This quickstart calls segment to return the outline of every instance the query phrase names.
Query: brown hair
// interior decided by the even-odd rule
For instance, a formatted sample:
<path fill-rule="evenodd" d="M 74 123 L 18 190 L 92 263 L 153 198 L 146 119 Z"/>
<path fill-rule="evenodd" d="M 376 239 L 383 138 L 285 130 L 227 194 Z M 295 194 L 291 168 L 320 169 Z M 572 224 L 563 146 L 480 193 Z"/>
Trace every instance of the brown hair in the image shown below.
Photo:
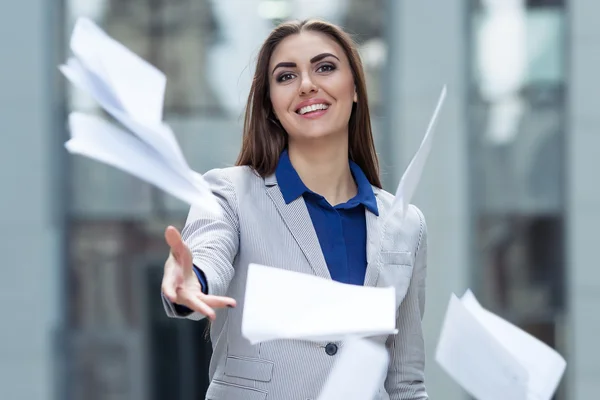
<path fill-rule="evenodd" d="M 281 153 L 287 147 L 287 133 L 276 120 L 270 99 L 268 71 L 271 55 L 278 44 L 286 37 L 306 31 L 318 32 L 328 35 L 342 47 L 349 61 L 356 87 L 358 102 L 354 103 L 349 122 L 349 158 L 359 165 L 372 185 L 381 188 L 378 160 L 374 145 L 363 66 L 356 45 L 349 35 L 335 25 L 318 20 L 284 22 L 273 30 L 263 44 L 259 52 L 255 73 L 247 102 L 244 123 L 242 147 L 235 165 L 244 165 L 252 167 L 260 176 L 264 177 L 274 173 Z"/>

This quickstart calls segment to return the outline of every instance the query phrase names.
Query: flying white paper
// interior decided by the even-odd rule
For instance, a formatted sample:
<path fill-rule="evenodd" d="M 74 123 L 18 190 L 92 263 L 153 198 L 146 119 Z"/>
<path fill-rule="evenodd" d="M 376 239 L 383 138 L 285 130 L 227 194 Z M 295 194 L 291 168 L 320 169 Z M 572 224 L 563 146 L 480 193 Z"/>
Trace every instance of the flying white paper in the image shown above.
<path fill-rule="evenodd" d="M 221 212 L 221 208 L 208 185 L 201 176 L 192 172 L 185 176 L 171 169 L 154 149 L 130 134 L 100 118 L 79 113 L 70 113 L 69 120 L 71 139 L 64 144 L 69 152 L 88 157 L 120 169 L 156 186 L 189 204 L 195 205 L 216 215 Z"/>
<path fill-rule="evenodd" d="M 338 341 L 350 337 L 364 337 L 393 334 L 397 333 L 396 326 L 395 288 L 391 287 L 387 288 L 369 287 L 345 284 L 307 274 L 250 263 L 247 279 L 242 324 L 242 335 L 254 344 L 279 339 L 298 339 L 314 341 Z"/>
<path fill-rule="evenodd" d="M 426 162 L 432 146 L 433 136 L 438 116 L 445 99 L 447 91 L 446 85 L 444 85 L 424 137 L 419 148 L 401 178 L 395 194 L 395 198 L 391 208 L 386 218 L 386 222 L 399 211 L 401 221 L 405 217 L 408 206 L 410 203 L 418 185 Z"/>
<path fill-rule="evenodd" d="M 78 18 L 71 39 L 71 48 L 75 56 L 59 67 L 67 79 L 80 89 L 90 94 L 100 106 L 128 129 L 131 134 L 98 118 L 76 113 L 70 114 L 69 123 L 72 138 L 64 145 L 69 152 L 87 157 L 118 168 L 152 184 L 187 203 L 195 205 L 213 213 L 219 213 L 221 209 L 208 184 L 201 175 L 190 169 L 170 127 L 162 122 L 162 111 L 166 81 L 164 74 L 111 38 L 87 18 Z"/>
<path fill-rule="evenodd" d="M 458 384 L 478 400 L 550 400 L 558 385 L 566 367 L 566 362 L 556 351 L 522 330 L 481 307 L 471 292 L 467 291 L 460 301 L 455 295 L 451 297 L 436 352 L 436 360 Z"/>
<path fill-rule="evenodd" d="M 377 345 L 366 339 L 357 339 L 353 338 L 344 342 L 340 350 L 339 356 L 331 373 L 319 396 L 318 400 L 363 400 L 375 398 L 378 390 L 382 386 L 385 379 L 389 361 L 388 351 L 381 345 Z"/>
<path fill-rule="evenodd" d="M 526 368 L 529 377 L 528 386 L 528 400 L 547 400 L 551 399 L 558 386 L 566 368 L 566 361 L 560 354 L 546 344 L 514 325 L 483 308 L 469 289 L 461 299 L 463 304 L 487 329 L 498 342 L 502 343 L 511 355 L 522 365 Z"/>
<path fill-rule="evenodd" d="M 119 109 L 138 121 L 153 124 L 161 123 L 166 83 L 166 78 L 163 73 L 108 35 L 88 18 L 79 17 L 76 22 L 70 41 L 70 47 L 79 62 L 93 75 L 105 83 L 113 98 L 119 101 L 113 105 L 120 105 Z"/>
<path fill-rule="evenodd" d="M 59 67 L 61 71 L 67 79 L 80 89 L 88 93 L 98 102 L 100 106 L 126 127 L 133 133 L 150 145 L 174 167 L 186 170 L 189 168 L 175 137 L 169 127 L 161 122 L 155 123 L 151 125 L 142 123 L 136 120 L 119 108 L 119 100 L 112 96 L 110 87 L 100 78 L 91 74 L 77 59 L 71 58 L 66 64 Z"/>

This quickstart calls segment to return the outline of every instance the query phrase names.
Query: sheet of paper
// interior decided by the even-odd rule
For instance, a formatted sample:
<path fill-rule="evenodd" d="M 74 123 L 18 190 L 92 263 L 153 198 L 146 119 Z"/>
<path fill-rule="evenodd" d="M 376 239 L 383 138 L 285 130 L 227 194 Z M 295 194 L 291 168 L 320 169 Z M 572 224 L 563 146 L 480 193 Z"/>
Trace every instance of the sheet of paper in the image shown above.
<path fill-rule="evenodd" d="M 566 361 L 559 353 L 538 339 L 514 325 L 483 308 L 469 289 L 461 298 L 462 303 L 478 320 L 498 342 L 502 344 L 517 361 L 526 368 L 529 377 L 528 386 L 528 400 L 550 400 L 555 392 L 566 368 Z"/>
<path fill-rule="evenodd" d="M 374 399 L 379 389 L 385 380 L 389 359 L 388 353 L 383 346 L 379 346 L 366 339 L 353 339 L 346 340 L 340 350 L 339 357 L 317 400 L 363 400 Z"/>
<path fill-rule="evenodd" d="M 197 206 L 217 215 L 222 211 L 208 184 L 201 175 L 190 171 L 190 177 L 184 177 L 170 168 L 155 150 L 134 136 L 100 118 L 79 113 L 72 113 L 69 117 L 69 123 L 71 138 L 65 145 L 66 149 L 73 154 L 78 154 L 118 168 L 158 187 L 177 198 L 189 204 Z"/>
<path fill-rule="evenodd" d="M 307 274 L 250 263 L 247 279 L 242 324 L 242 335 L 254 344 L 279 339 L 298 339 L 314 341 L 337 341 L 349 337 L 364 337 L 393 334 L 397 332 L 395 325 L 396 320 L 395 291 L 393 287 L 386 288 L 368 287 L 345 284 Z"/>
<path fill-rule="evenodd" d="M 473 313 L 453 294 L 450 301 L 444 321 L 436 352 L 436 361 L 452 378 L 470 394 L 478 400 L 527 400 L 529 376 L 527 369 L 517 360 L 511 354 L 501 342 L 497 340 Z"/>
<path fill-rule="evenodd" d="M 70 47 L 77 58 L 87 69 L 91 71 L 107 84 L 117 101 L 120 111 L 130 115 L 134 120 L 157 125 L 162 119 L 166 79 L 165 75 L 160 71 L 107 34 L 89 19 L 81 17 L 77 20 L 70 39 Z"/>
<path fill-rule="evenodd" d="M 180 171 L 188 170 L 189 167 L 186 161 L 173 133 L 168 126 L 161 122 L 151 125 L 142 123 L 133 119 L 131 116 L 121 110 L 118 104 L 118 99 L 115 98 L 109 86 L 99 77 L 87 70 L 77 59 L 71 58 L 66 65 L 61 65 L 59 68 L 68 80 L 81 90 L 86 92 L 92 96 L 99 104 L 99 105 L 117 120 L 161 154 L 170 165 Z"/>
<path fill-rule="evenodd" d="M 411 201 L 421 177 L 423 170 L 432 146 L 433 136 L 438 116 L 445 99 L 447 90 L 446 85 L 444 85 L 424 137 L 419 148 L 401 178 L 395 194 L 395 198 L 390 211 L 386 217 L 386 221 L 392 217 L 399 213 L 400 219 L 404 219 L 408 206 Z"/>

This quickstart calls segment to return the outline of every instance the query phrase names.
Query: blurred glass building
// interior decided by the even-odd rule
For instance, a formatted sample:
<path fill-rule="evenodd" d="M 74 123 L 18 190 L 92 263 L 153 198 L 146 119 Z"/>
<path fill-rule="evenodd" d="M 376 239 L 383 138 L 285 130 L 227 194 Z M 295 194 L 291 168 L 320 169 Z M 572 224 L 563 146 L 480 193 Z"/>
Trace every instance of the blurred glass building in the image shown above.
<path fill-rule="evenodd" d="M 321 17 L 344 26 L 357 39 L 366 69 L 376 140 L 382 163 L 384 186 L 392 192 L 421 140 L 443 83 L 448 85 L 449 94 L 438 125 L 434 147 L 414 201 L 426 213 L 430 235 L 427 307 L 424 323 L 427 348 L 427 384 L 432 399 L 456 400 L 469 398 L 434 361 L 435 348 L 450 294 L 472 289 L 483 305 L 549 344 L 565 356 L 569 365 L 555 399 L 572 400 L 596 398 L 600 392 L 600 354 L 595 334 L 600 328 L 600 269 L 596 268 L 596 232 L 600 224 L 600 190 L 594 178 L 600 163 L 594 149 L 600 148 L 600 115 L 595 108 L 600 60 L 594 45 L 600 41 L 600 3 L 594 0 L 497 0 L 407 1 L 383 0 L 22 0 L 0 4 L 1 78 L 0 113 L 4 133 L 0 147 L 0 227 L 0 248 L 4 257 L 1 293 L 4 306 L 0 336 L 0 399 L 187 400 L 204 398 L 210 349 L 203 323 L 170 320 L 164 314 L 160 299 L 161 270 L 168 251 L 162 236 L 167 224 L 183 225 L 188 207 L 139 180 L 95 162 L 69 155 L 62 146 L 68 137 L 65 118 L 71 110 L 98 112 L 96 104 L 66 83 L 56 67 L 70 56 L 68 41 L 75 19 L 83 15 L 92 19 L 115 38 L 166 73 L 168 78 L 165 113 L 192 167 L 200 172 L 233 164 L 239 148 L 243 110 L 258 47 L 274 24 L 289 18 Z"/>

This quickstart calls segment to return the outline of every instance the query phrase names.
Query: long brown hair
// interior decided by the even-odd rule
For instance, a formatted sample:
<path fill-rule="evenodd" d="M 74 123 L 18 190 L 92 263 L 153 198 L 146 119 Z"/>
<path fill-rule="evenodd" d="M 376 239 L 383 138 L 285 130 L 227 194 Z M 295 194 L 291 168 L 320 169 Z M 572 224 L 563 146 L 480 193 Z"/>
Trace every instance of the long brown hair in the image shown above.
<path fill-rule="evenodd" d="M 235 165 L 244 165 L 252 167 L 262 178 L 274 173 L 281 153 L 287 145 L 287 133 L 276 120 L 270 99 L 268 71 L 271 55 L 278 44 L 286 37 L 306 31 L 318 32 L 328 35 L 342 47 L 349 61 L 356 87 L 358 102 L 354 103 L 348 125 L 349 143 L 349 158 L 359 165 L 372 185 L 381 188 L 378 160 L 374 145 L 363 66 L 356 45 L 350 36 L 336 25 L 324 21 L 311 19 L 303 21 L 293 21 L 282 23 L 273 30 L 263 44 L 259 52 L 255 73 L 247 102 L 244 123 L 242 147 Z"/>

